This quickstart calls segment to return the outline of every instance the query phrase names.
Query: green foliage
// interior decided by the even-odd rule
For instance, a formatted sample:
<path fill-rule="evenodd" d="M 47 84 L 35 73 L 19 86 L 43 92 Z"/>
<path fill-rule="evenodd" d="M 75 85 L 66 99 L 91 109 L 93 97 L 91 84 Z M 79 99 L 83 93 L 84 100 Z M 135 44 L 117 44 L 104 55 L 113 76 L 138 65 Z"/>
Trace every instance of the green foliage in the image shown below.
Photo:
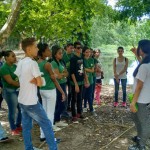
<path fill-rule="evenodd" d="M 136 46 L 139 40 L 141 39 L 145 39 L 145 38 L 149 39 L 150 35 L 150 28 L 149 30 L 150 21 L 148 20 L 137 21 L 135 24 L 130 24 L 132 23 L 121 20 L 123 21 L 115 21 L 109 17 L 104 17 L 102 18 L 98 16 L 91 21 L 93 21 L 93 25 L 91 29 L 90 35 L 91 41 L 91 46 L 94 47 L 99 47 L 102 45 L 108 45 L 108 44 L 120 46 Z"/>
<path fill-rule="evenodd" d="M 120 12 L 120 19 L 124 19 L 127 18 L 125 19 L 131 18 L 132 20 L 136 20 L 140 18 L 145 15 L 150 15 L 150 2 L 147 0 L 118 0 L 117 7 L 119 8 Z"/>
<path fill-rule="evenodd" d="M 33 0 L 29 2 L 27 1 L 23 1 L 23 2 L 20 15 L 20 19 L 19 19 L 15 29 L 14 34 L 23 37 L 32 36 L 36 36 L 38 40 L 39 39 L 45 40 L 49 42 L 49 41 L 63 43 L 67 41 L 71 41 L 80 40 L 84 41 L 88 40 L 88 34 L 90 30 L 91 26 L 91 18 L 98 14 L 102 16 L 104 9 L 107 7 L 98 0 L 64 0 L 66 1 L 60 0 L 56 0 L 58 1 L 52 0 L 47 0 L 41 1 L 37 0 Z"/>
<path fill-rule="evenodd" d="M 57 43 L 63 45 L 67 42 L 73 42 L 80 39 L 83 43 L 92 47 L 99 47 L 102 45 L 117 45 L 128 46 L 137 45 L 138 40 L 150 37 L 150 31 L 149 27 L 150 23 L 149 20 L 139 20 L 133 24 L 129 18 L 135 19 L 144 15 L 149 14 L 150 4 L 143 0 L 134 0 L 136 1 L 128 0 L 119 0 L 118 5 L 117 3 L 118 9 L 114 10 L 109 6 L 107 6 L 107 0 L 56 0 L 31 0 L 29 1 L 23 1 L 20 13 L 20 17 L 10 38 L 11 39 L 21 39 L 25 37 L 34 36 L 39 40 L 44 41 L 50 43 L 48 44 Z M 0 19 L 1 17 L 0 28 L 4 24 L 9 13 L 12 0 L 7 0 L 3 1 L 0 1 Z M 122 20 L 117 20 L 118 14 L 123 18 L 127 17 L 126 22 Z"/>
<path fill-rule="evenodd" d="M 10 13 L 10 5 L 11 5 L 10 1 L 7 1 L 3 2 L 5 1 L 0 1 L 0 15 L 1 21 L 0 22 L 0 26 L 1 28 L 4 24 L 7 18 L 9 13 Z"/>

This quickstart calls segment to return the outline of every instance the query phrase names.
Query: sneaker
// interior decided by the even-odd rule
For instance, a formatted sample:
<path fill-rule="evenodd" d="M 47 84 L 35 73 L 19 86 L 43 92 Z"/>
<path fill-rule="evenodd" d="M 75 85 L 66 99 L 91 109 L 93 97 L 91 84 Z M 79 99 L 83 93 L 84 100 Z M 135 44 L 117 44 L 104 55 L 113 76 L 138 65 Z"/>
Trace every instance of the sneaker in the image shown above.
<path fill-rule="evenodd" d="M 65 118 L 68 119 L 70 117 L 68 113 L 69 112 L 65 112 L 61 114 L 61 118 Z"/>
<path fill-rule="evenodd" d="M 43 150 L 41 149 L 34 147 L 33 146 L 33 150 Z"/>
<path fill-rule="evenodd" d="M 95 117 L 97 117 L 97 115 L 95 111 L 93 111 L 89 113 L 91 114 L 91 115 Z"/>
<path fill-rule="evenodd" d="M 135 136 L 131 138 L 132 141 L 136 143 L 141 139 L 137 136 Z"/>
<path fill-rule="evenodd" d="M 132 145 L 128 147 L 128 150 L 146 150 L 145 146 L 136 145 Z"/>
<path fill-rule="evenodd" d="M 55 138 L 55 141 L 58 145 L 61 141 L 61 139 L 59 138 Z"/>
<path fill-rule="evenodd" d="M 76 116 L 77 118 L 84 119 L 85 117 L 81 114 L 78 113 Z"/>
<path fill-rule="evenodd" d="M 84 113 L 87 112 L 87 108 L 83 108 L 83 111 Z"/>
<path fill-rule="evenodd" d="M 46 140 L 46 138 L 40 138 L 41 143 L 42 142 Z"/>
<path fill-rule="evenodd" d="M 11 133 L 12 136 L 16 136 L 20 135 L 20 132 L 16 129 L 14 130 L 12 130 Z"/>
<path fill-rule="evenodd" d="M 126 102 L 122 102 L 122 107 L 126 107 L 126 105 L 127 107 Z"/>
<path fill-rule="evenodd" d="M 114 102 L 114 107 L 118 107 L 118 102 Z"/>
<path fill-rule="evenodd" d="M 60 128 L 55 125 L 52 126 L 54 127 L 52 127 L 54 132 L 60 131 L 62 129 Z"/>
<path fill-rule="evenodd" d="M 61 142 L 61 139 L 59 138 L 55 138 L 55 141 L 57 144 Z M 42 142 L 46 141 L 46 138 L 40 138 L 41 143 Z"/>
<path fill-rule="evenodd" d="M 11 141 L 12 140 L 7 137 L 0 139 L 0 143 L 3 143 Z"/>
<path fill-rule="evenodd" d="M 19 130 L 17 131 L 22 132 L 22 127 L 20 126 L 21 127 L 17 127 L 16 130 Z"/>
<path fill-rule="evenodd" d="M 78 118 L 76 117 L 72 117 L 72 122 L 74 122 L 78 121 Z"/>
<path fill-rule="evenodd" d="M 68 124 L 62 121 L 58 121 L 60 122 L 56 122 L 55 125 L 59 127 L 64 127 L 68 126 Z"/>

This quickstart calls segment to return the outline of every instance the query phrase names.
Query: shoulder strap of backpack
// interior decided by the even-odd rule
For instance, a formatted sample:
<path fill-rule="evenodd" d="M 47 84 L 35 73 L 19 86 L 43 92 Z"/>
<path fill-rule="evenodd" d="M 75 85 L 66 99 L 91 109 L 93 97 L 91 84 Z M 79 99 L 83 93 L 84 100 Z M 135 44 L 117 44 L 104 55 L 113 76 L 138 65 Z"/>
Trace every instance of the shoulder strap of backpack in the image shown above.
<path fill-rule="evenodd" d="M 115 57 L 114 61 L 115 59 L 115 63 L 116 65 L 116 61 L 117 61 Z"/>
<path fill-rule="evenodd" d="M 125 61 L 126 63 L 127 59 L 125 56 Z"/>

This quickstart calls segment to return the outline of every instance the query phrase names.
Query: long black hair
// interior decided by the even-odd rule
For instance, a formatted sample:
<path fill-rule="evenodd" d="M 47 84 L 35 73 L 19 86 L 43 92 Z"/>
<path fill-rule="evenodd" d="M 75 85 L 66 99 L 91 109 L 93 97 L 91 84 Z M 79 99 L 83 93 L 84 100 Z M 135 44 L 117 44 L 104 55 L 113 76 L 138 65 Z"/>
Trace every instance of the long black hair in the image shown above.
<path fill-rule="evenodd" d="M 55 46 L 52 46 L 51 50 L 52 48 L 52 57 L 53 59 L 57 64 L 59 67 L 59 63 L 56 59 L 55 56 L 60 49 L 61 51 L 61 47 L 57 45 L 53 45 Z M 60 59 L 60 63 L 63 65 L 64 65 L 61 60 Z"/>
<path fill-rule="evenodd" d="M 137 55 L 140 56 L 140 50 L 145 54 L 147 55 L 142 59 L 141 63 L 139 63 L 139 64 L 135 70 L 133 74 L 134 77 L 137 75 L 139 68 L 142 64 L 150 63 L 150 40 L 144 39 L 145 40 L 140 40 L 138 44 Z"/>

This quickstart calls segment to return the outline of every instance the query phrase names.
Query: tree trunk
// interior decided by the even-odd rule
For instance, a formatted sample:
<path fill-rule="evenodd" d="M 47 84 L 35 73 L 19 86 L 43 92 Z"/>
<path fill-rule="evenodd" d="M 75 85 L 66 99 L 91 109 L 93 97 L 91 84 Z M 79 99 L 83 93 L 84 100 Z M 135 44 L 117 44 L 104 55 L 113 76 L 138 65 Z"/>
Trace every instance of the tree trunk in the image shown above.
<path fill-rule="evenodd" d="M 1 27 L 0 34 L 0 46 L 3 44 L 10 35 L 15 26 L 18 19 L 20 13 L 20 9 L 22 0 L 13 0 L 12 2 L 11 11 L 6 22 L 2 28 Z"/>

